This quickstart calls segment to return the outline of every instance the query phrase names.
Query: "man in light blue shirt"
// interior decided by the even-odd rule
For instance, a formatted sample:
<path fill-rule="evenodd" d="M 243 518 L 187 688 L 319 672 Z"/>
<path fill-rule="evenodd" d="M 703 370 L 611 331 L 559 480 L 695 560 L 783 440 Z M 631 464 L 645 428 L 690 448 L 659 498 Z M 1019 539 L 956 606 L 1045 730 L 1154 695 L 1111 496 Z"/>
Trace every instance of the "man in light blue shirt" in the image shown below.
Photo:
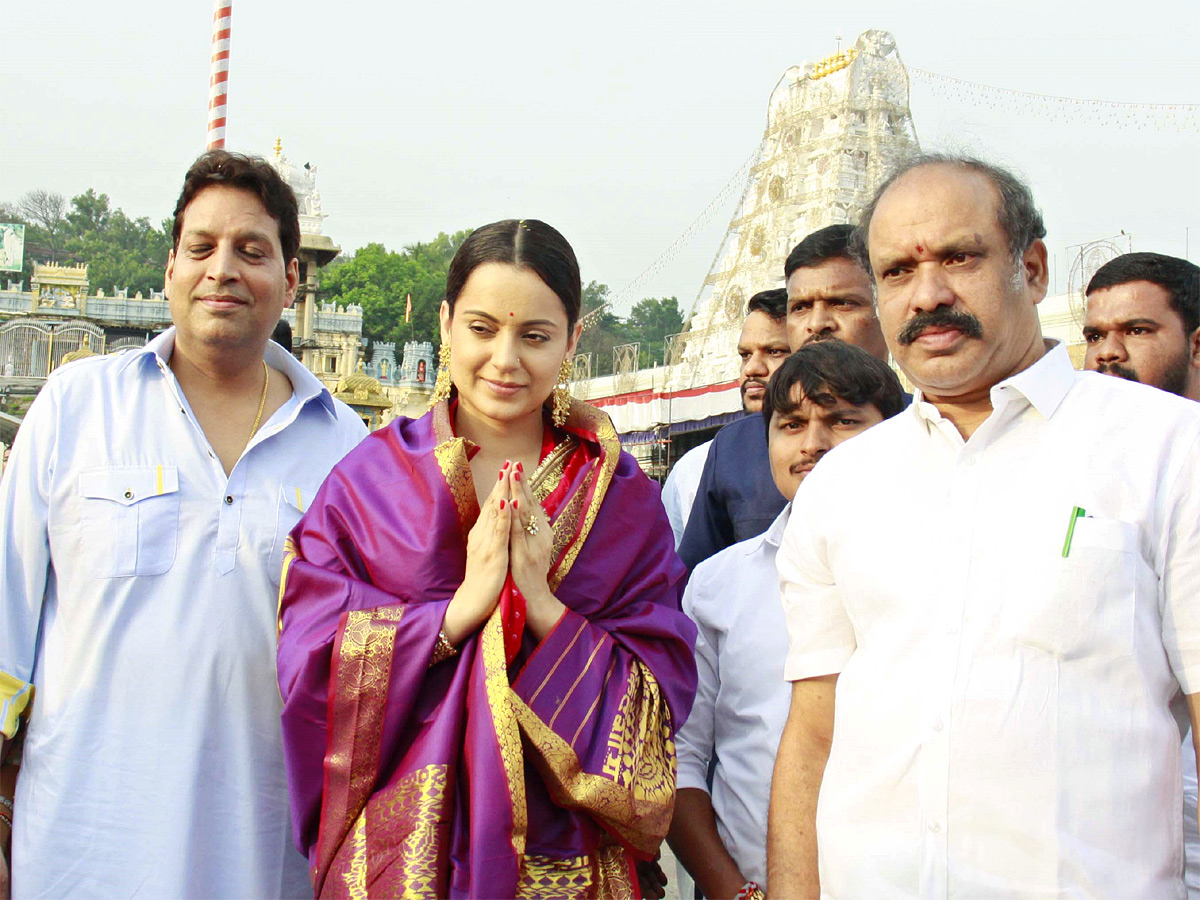
<path fill-rule="evenodd" d="M 697 623 L 698 692 L 690 716 L 676 737 L 678 772 L 676 813 L 669 836 L 670 845 L 706 897 L 729 897 L 745 887 L 766 888 L 766 827 L 771 773 L 791 694 L 782 674 L 788 644 L 775 560 L 780 538 L 790 513 L 790 502 L 803 479 L 831 448 L 901 411 L 905 399 L 898 378 L 883 362 L 849 343 L 828 341 L 806 345 L 783 362 L 771 379 L 763 399 L 771 476 L 788 504 L 765 533 L 733 545 L 702 562 L 693 572 L 683 601 L 684 609 Z M 711 788 L 706 777 L 715 759 Z"/>
<path fill-rule="evenodd" d="M 140 350 L 80 360 L 53 372 L 25 419 L 0 486 L 0 715 L 6 764 L 0 776 L 0 839 L 5 866 L 12 859 L 12 894 L 23 897 L 311 897 L 304 859 L 292 848 L 275 676 L 276 601 L 284 540 L 333 464 L 367 433 L 361 420 L 268 337 L 297 290 L 299 226 L 295 196 L 265 161 L 214 150 L 191 166 L 176 208 L 165 285 L 174 326 Z"/>

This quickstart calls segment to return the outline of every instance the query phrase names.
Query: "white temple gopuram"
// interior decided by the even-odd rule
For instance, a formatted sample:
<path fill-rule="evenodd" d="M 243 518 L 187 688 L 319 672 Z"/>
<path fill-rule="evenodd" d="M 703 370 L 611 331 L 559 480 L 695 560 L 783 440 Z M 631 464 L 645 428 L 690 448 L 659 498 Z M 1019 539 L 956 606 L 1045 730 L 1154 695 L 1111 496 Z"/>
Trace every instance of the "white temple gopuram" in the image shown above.
<path fill-rule="evenodd" d="M 786 71 L 771 94 L 759 159 L 693 309 L 692 328 L 678 339 L 672 360 L 682 364 L 674 380 L 675 387 L 692 387 L 713 377 L 737 377 L 736 345 L 748 298 L 758 291 L 784 286 L 783 266 L 790 249 L 812 232 L 831 224 L 854 223 L 885 175 L 897 162 L 920 151 L 909 108 L 909 80 L 890 33 L 873 30 L 862 33 L 852 48 Z"/>
<path fill-rule="evenodd" d="M 668 350 L 666 365 L 657 371 L 621 371 L 619 360 L 615 375 L 575 384 L 574 393 L 609 412 L 621 434 L 641 433 L 646 443 L 659 440 L 664 429 L 674 434 L 716 426 L 741 412 L 736 347 L 748 298 L 758 291 L 784 286 L 783 265 L 789 250 L 810 232 L 831 224 L 854 222 L 880 182 L 897 162 L 920 150 L 909 107 L 909 78 L 890 33 L 871 29 L 861 34 L 853 46 L 814 63 L 788 68 L 770 95 L 763 139 L 744 192 L 693 307 L 688 330 L 677 336 Z"/>

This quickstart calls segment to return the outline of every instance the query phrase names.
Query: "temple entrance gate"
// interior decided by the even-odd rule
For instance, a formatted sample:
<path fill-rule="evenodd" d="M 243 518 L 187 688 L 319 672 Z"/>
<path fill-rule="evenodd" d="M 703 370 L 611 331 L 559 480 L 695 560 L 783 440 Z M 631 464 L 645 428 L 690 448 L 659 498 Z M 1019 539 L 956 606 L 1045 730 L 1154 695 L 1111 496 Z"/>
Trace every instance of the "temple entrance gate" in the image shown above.
<path fill-rule="evenodd" d="M 50 370 L 53 341 L 53 332 L 51 328 L 43 325 L 19 321 L 12 321 L 0 326 L 0 374 L 4 377 L 38 377 L 45 378 Z"/>
<path fill-rule="evenodd" d="M 104 354 L 106 336 L 103 329 L 94 324 L 81 322 L 61 325 L 55 328 L 53 332 L 50 356 L 52 370 L 60 365 L 67 354 L 79 350 L 86 343 L 93 354 Z"/>

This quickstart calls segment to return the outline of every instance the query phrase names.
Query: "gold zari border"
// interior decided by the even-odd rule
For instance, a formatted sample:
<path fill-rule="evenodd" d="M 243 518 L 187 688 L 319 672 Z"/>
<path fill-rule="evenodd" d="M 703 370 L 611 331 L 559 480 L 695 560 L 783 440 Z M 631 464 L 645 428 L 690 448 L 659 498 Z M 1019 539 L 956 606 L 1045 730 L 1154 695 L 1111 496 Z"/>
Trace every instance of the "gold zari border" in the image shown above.
<path fill-rule="evenodd" d="M 601 456 L 566 508 L 555 521 L 555 554 L 559 552 L 560 529 L 575 536 L 569 542 L 550 579 L 551 591 L 557 590 L 575 562 L 593 526 L 620 458 L 621 450 L 619 439 L 610 418 L 603 412 L 572 397 L 567 426 L 595 434 L 601 449 Z M 590 497 L 580 522 L 580 500 Z"/>
<path fill-rule="evenodd" d="M 359 836 L 359 821 L 371 795 L 375 782 L 397 626 L 406 607 L 400 606 L 348 612 L 338 649 L 335 696 L 325 767 L 328 787 L 323 805 L 319 844 L 323 846 L 332 838 L 338 845 L 328 857 L 330 867 L 344 851 L 347 838 L 352 834 Z"/>
<path fill-rule="evenodd" d="M 553 449 L 541 462 L 530 480 L 530 488 L 538 502 L 544 502 L 553 491 L 562 477 L 568 459 L 578 445 L 578 440 L 572 436 L 568 436 Z"/>
<path fill-rule="evenodd" d="M 440 860 L 446 833 L 448 767 L 443 764 L 431 764 L 408 774 L 373 796 L 357 819 L 351 836 L 349 861 L 341 876 L 347 896 L 355 900 L 367 900 L 369 895 L 395 897 L 404 900 L 436 900 L 439 896 Z M 370 848 L 366 839 L 369 831 L 376 849 Z"/>
<path fill-rule="evenodd" d="M 501 610 L 498 605 L 482 629 L 480 643 L 485 671 L 485 688 L 510 793 L 513 819 L 512 845 L 519 857 L 525 853 L 528 818 L 524 771 L 524 756 L 519 726 L 509 698 L 513 696 L 509 682 L 504 644 Z"/>
<path fill-rule="evenodd" d="M 467 451 L 465 438 L 452 438 L 437 445 L 433 452 L 456 506 L 464 544 L 480 510 L 474 487 Z"/>
<path fill-rule="evenodd" d="M 560 859 L 536 855 L 530 855 L 523 860 L 516 894 L 517 900 L 581 900 L 595 896 L 594 890 L 596 874 L 592 858 L 588 855 Z"/>
<path fill-rule="evenodd" d="M 555 801 L 564 807 L 581 809 L 609 824 L 628 844 L 643 852 L 653 853 L 666 835 L 674 805 L 676 766 L 669 713 L 653 675 L 640 661 L 633 661 L 628 688 L 621 701 L 607 740 L 608 752 L 601 774 L 585 773 L 576 752 L 514 693 L 510 696 L 521 730 L 530 743 L 534 758 Z"/>
<path fill-rule="evenodd" d="M 636 896 L 630 874 L 629 863 L 620 844 L 610 843 L 601 847 L 595 856 L 586 855 L 561 859 L 531 854 L 523 860 L 522 870 L 517 890 L 517 900 L 583 900 L 590 897 L 599 900 L 633 900 Z"/>

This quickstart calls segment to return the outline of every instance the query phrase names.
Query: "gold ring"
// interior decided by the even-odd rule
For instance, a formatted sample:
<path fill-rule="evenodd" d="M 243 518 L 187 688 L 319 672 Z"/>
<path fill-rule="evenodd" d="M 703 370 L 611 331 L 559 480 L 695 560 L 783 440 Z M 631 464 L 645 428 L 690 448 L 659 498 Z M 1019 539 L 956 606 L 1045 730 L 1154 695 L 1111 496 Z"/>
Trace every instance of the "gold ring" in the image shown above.
<path fill-rule="evenodd" d="M 529 522 L 523 526 L 525 531 L 533 537 L 539 533 L 540 529 L 536 518 L 531 518 Z"/>

